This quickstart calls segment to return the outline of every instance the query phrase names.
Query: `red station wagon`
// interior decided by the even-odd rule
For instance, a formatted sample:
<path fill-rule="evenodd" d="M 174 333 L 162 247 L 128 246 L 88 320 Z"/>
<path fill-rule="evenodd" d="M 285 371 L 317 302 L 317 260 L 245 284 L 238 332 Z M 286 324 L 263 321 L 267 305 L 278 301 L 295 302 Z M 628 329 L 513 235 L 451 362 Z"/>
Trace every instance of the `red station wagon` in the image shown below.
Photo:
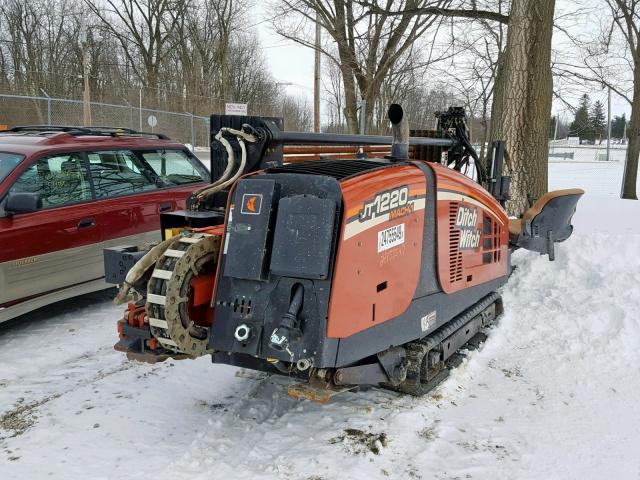
<path fill-rule="evenodd" d="M 147 243 L 160 240 L 160 213 L 184 209 L 187 196 L 209 178 L 209 173 L 185 146 L 158 134 L 143 134 L 128 129 L 59 127 L 17 127 L 0 133 L 0 322 L 10 319 L 56 301 L 110 287 L 104 281 L 103 248 L 125 244 L 141 247 Z"/>

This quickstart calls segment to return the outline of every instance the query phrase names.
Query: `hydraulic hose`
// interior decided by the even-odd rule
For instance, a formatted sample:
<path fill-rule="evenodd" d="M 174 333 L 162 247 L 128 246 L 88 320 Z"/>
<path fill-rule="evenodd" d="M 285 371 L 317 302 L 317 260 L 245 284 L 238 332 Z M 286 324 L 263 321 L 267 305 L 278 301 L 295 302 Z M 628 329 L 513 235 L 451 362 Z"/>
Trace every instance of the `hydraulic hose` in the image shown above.
<path fill-rule="evenodd" d="M 215 137 L 225 148 L 228 155 L 227 165 L 223 174 L 219 180 L 203 189 L 196 192 L 196 198 L 200 201 L 217 192 L 222 190 L 237 180 L 243 172 L 246 165 L 246 159 L 247 155 L 245 141 L 254 142 L 257 140 L 255 135 L 229 128 L 222 128 Z M 117 305 L 130 300 L 132 295 L 135 290 L 135 286 L 145 275 L 149 269 L 153 267 L 158 259 L 177 238 L 172 238 L 162 242 L 155 246 L 136 263 L 127 274 L 122 286 L 114 301 Z M 242 154 L 239 167 L 235 174 L 230 178 L 228 178 L 232 170 L 235 158 L 233 150 L 228 140 L 222 134 L 226 132 L 234 134 L 238 140 Z"/>
<path fill-rule="evenodd" d="M 238 141 L 241 151 L 241 162 L 235 174 L 230 178 L 221 184 L 216 187 L 221 190 L 234 183 L 241 175 L 244 171 L 246 164 L 247 154 L 245 141 L 239 137 Z"/>
<path fill-rule="evenodd" d="M 468 154 L 474 159 L 476 171 L 478 175 L 478 181 L 483 185 L 486 181 L 486 177 L 485 173 L 484 168 L 480 161 L 476 151 L 470 143 L 468 138 L 465 133 L 463 128 L 457 126 L 456 130 L 458 138 L 460 139 Z"/>
<path fill-rule="evenodd" d="M 298 321 L 298 317 L 304 298 L 304 288 L 301 283 L 294 286 L 294 292 L 287 312 L 283 314 L 280 325 L 272 332 L 270 339 L 270 345 L 274 350 L 281 351 L 286 351 L 290 352 L 289 347 L 290 343 L 299 339 L 302 335 Z"/>
<path fill-rule="evenodd" d="M 212 188 L 226 181 L 229 177 L 233 168 L 233 152 L 229 143 L 225 139 L 226 145 L 223 143 L 228 153 L 227 162 L 225 169 L 221 177 L 211 184 L 204 187 L 194 193 L 199 194 Z M 219 142 L 222 137 L 222 129 L 215 137 Z"/>
<path fill-rule="evenodd" d="M 158 259 L 172 244 L 179 239 L 176 237 L 172 237 L 160 243 L 152 248 L 129 270 L 121 287 L 117 295 L 114 300 L 114 304 L 121 304 L 132 300 L 130 296 L 136 285 L 145 275 L 149 269 L 156 265 Z"/>
<path fill-rule="evenodd" d="M 304 294 L 304 289 L 302 285 L 298 283 L 295 288 L 293 296 L 290 303 L 289 308 L 287 313 L 290 315 L 297 316 L 299 312 L 302 305 Z"/>
<path fill-rule="evenodd" d="M 230 128 L 222 128 L 214 138 L 224 146 L 227 152 L 227 165 L 220 179 L 213 184 L 197 192 L 196 197 L 200 200 L 202 200 L 234 183 L 242 174 L 246 165 L 247 154 L 245 141 L 252 142 L 256 142 L 256 136 L 248 133 Z M 235 162 L 235 157 L 232 146 L 229 142 L 223 135 L 225 132 L 230 133 L 235 135 L 239 144 L 241 151 L 241 159 L 240 164 L 235 174 L 230 179 L 228 177 Z"/>

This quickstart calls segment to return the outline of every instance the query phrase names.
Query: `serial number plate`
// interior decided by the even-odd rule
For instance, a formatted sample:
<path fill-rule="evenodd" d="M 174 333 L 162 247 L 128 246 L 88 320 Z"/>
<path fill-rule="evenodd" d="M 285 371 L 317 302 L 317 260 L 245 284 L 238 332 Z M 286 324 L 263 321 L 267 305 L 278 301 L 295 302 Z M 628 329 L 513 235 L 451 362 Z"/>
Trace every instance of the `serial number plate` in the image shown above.
<path fill-rule="evenodd" d="M 378 252 L 384 251 L 396 246 L 403 244 L 405 240 L 405 224 L 403 223 L 378 232 Z"/>

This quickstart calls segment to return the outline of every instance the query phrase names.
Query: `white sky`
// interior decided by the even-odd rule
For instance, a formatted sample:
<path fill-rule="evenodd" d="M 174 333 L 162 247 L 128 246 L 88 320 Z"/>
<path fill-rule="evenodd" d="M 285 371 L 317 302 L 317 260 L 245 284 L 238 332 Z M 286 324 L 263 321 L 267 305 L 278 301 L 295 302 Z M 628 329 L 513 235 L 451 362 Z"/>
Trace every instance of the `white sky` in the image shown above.
<path fill-rule="evenodd" d="M 313 85 L 314 54 L 312 50 L 298 45 L 276 34 L 269 21 L 266 2 L 258 1 L 254 10 L 256 21 L 260 23 L 255 27 L 261 40 L 268 65 L 276 81 L 291 85 L 280 85 L 286 92 L 311 98 Z M 603 14 L 608 13 L 601 0 L 556 0 L 556 16 L 562 15 L 563 25 L 588 36 L 589 31 L 595 32 Z M 580 96 L 585 92 L 589 94 L 592 102 L 599 100 L 603 102 L 606 109 L 607 91 L 596 86 L 574 86 L 562 89 L 563 99 L 573 105 L 577 105 Z M 624 99 L 612 92 L 612 117 L 623 113 L 630 117 L 630 107 Z M 564 36 L 557 29 L 554 33 L 554 49 L 571 58 L 572 50 Z M 554 100 L 553 107 L 553 114 L 558 114 L 563 121 L 570 122 L 573 118 L 573 113 L 562 101 Z"/>
<path fill-rule="evenodd" d="M 313 50 L 296 44 L 280 36 L 274 32 L 269 19 L 266 2 L 258 2 L 255 8 L 257 20 L 262 22 L 257 27 L 257 31 L 262 43 L 269 68 L 276 81 L 280 83 L 288 83 L 292 85 L 281 85 L 280 88 L 284 89 L 287 93 L 305 96 L 312 98 L 313 92 L 314 66 L 314 54 Z"/>

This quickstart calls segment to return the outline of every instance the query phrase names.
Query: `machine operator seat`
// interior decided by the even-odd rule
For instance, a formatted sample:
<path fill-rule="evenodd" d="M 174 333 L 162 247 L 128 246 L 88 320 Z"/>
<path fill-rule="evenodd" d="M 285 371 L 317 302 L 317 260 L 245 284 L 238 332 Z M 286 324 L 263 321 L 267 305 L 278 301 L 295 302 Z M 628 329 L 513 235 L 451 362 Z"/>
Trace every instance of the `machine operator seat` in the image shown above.
<path fill-rule="evenodd" d="M 509 239 L 512 246 L 519 247 L 549 255 L 549 260 L 554 260 L 554 251 L 553 246 L 555 242 L 562 242 L 570 236 L 573 230 L 571 220 L 576 208 L 577 202 L 584 193 L 582 189 L 575 188 L 549 192 L 540 197 L 524 214 L 521 218 L 509 220 Z"/>

